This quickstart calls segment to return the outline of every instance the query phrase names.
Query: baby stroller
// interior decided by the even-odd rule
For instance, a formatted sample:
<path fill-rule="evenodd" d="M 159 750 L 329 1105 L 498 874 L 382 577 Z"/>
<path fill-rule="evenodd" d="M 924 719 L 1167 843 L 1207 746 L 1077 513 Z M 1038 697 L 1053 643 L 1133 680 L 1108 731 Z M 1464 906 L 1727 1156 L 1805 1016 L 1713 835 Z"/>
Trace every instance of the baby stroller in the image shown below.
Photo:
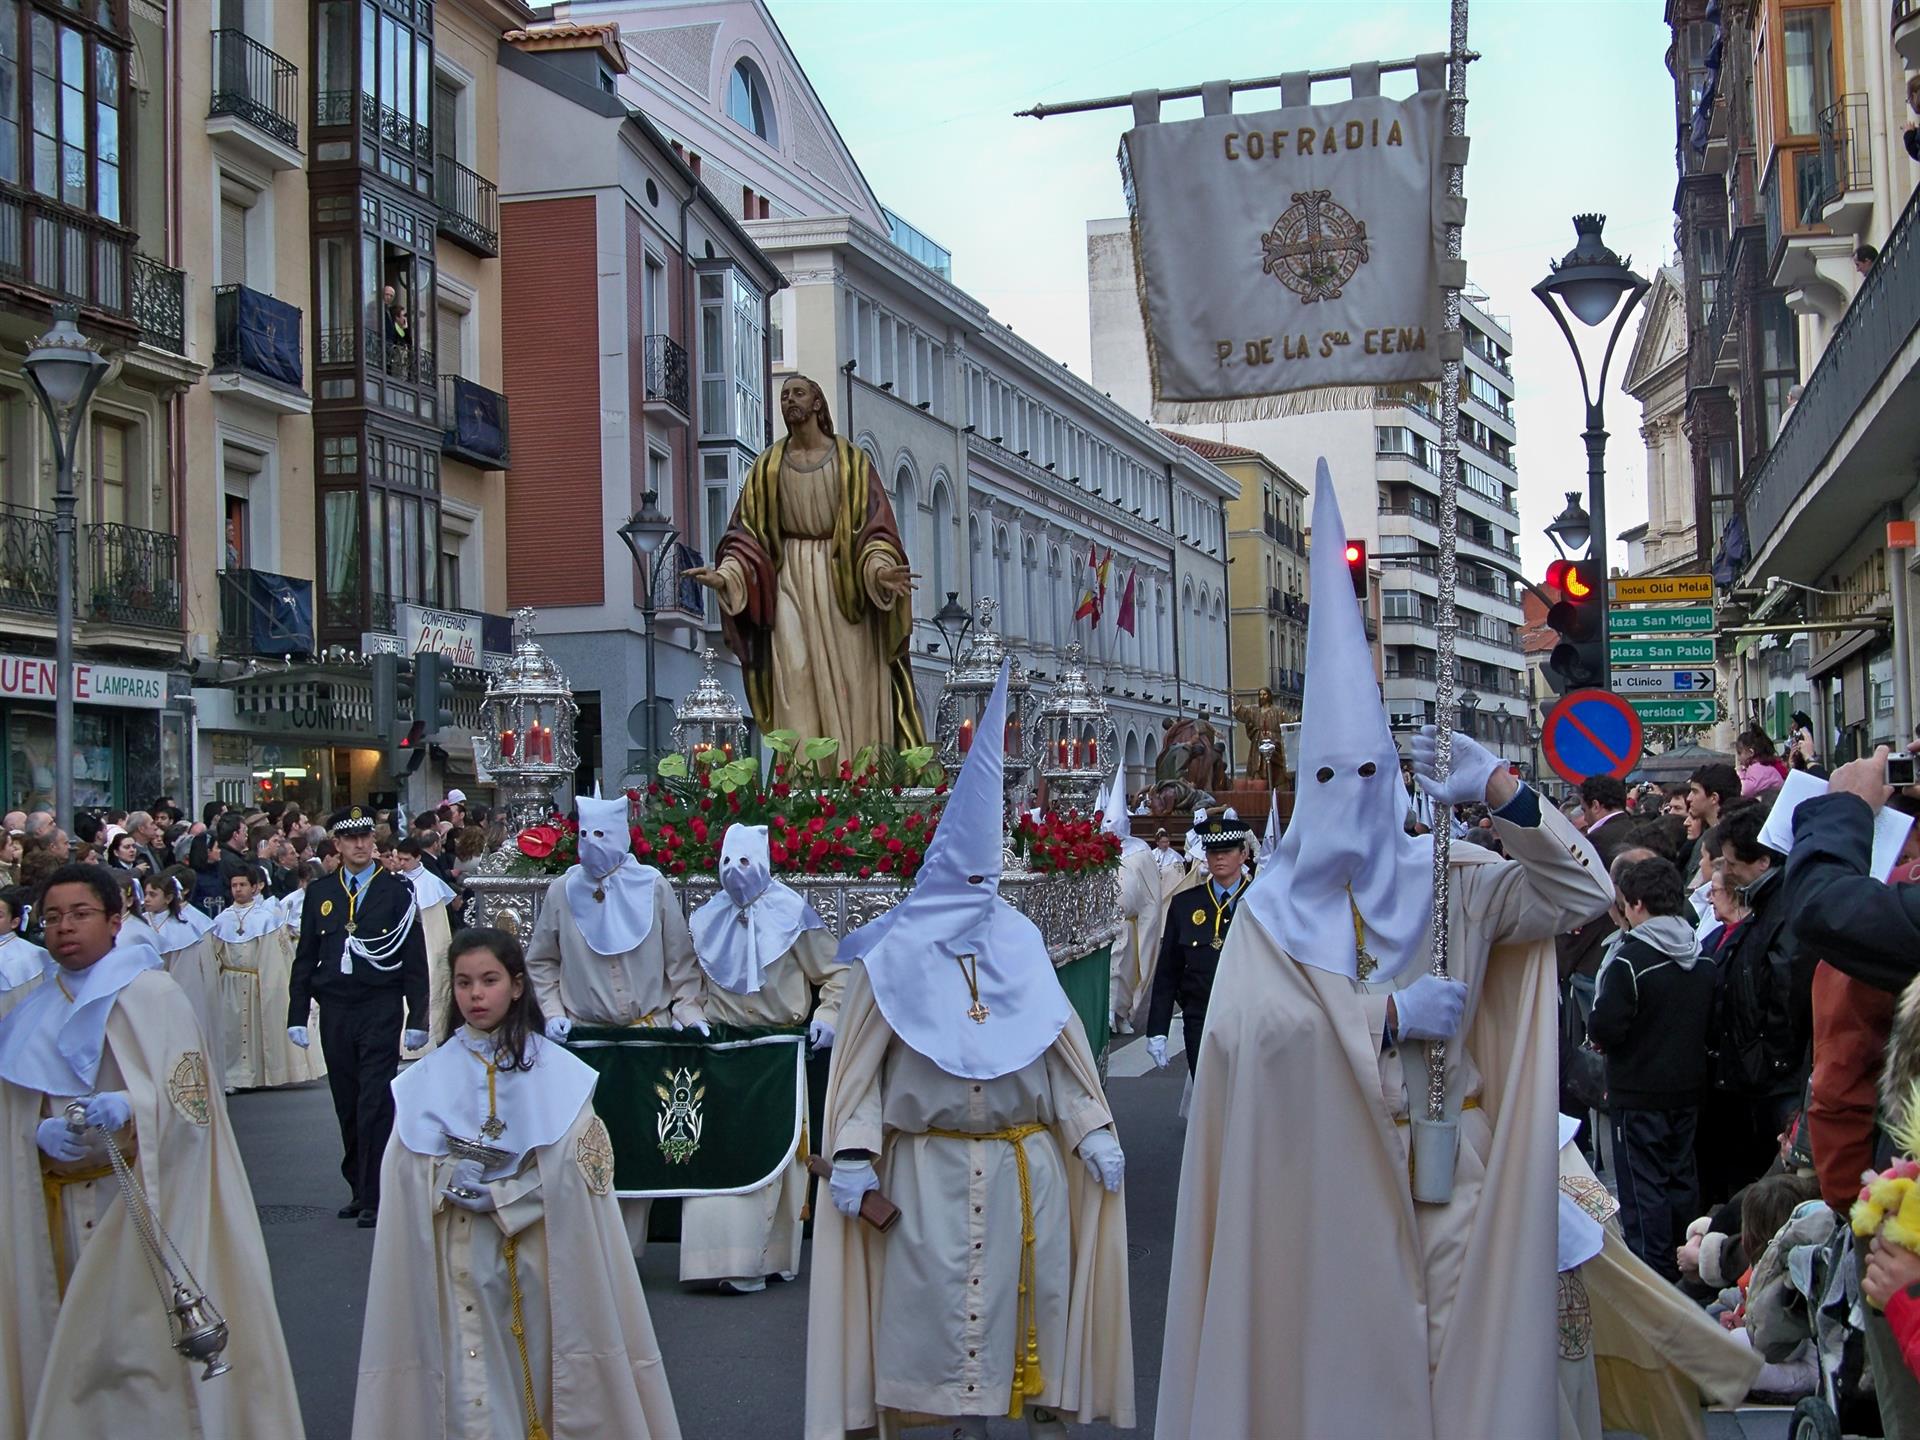
<path fill-rule="evenodd" d="M 1817 1355 L 1818 1382 L 1815 1394 L 1801 1399 L 1793 1410 L 1790 1440 L 1844 1440 L 1848 1437 L 1877 1437 L 1883 1434 L 1878 1406 L 1867 1371 L 1864 1334 L 1858 1321 L 1861 1299 L 1851 1227 L 1844 1222 L 1836 1226 L 1826 1243 L 1794 1252 L 1788 1263 L 1791 1287 L 1806 1303 Z"/>

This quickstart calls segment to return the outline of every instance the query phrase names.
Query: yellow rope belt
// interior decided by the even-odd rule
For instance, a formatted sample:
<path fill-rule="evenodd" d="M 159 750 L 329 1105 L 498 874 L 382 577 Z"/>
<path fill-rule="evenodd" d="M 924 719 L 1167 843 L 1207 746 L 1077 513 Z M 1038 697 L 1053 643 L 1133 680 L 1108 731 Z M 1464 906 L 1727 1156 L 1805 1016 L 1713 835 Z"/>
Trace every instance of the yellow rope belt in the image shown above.
<path fill-rule="evenodd" d="M 257 978 L 260 972 L 257 968 L 250 968 L 228 964 L 223 961 L 219 964 L 219 973 L 224 974 L 235 973 L 253 976 Z"/>
<path fill-rule="evenodd" d="M 659 1009 L 654 1009 L 626 1023 L 629 1028 L 639 1027 L 652 1028 L 659 1028 L 656 1024 L 656 1020 L 663 1012 Z"/>
<path fill-rule="evenodd" d="M 1018 1290 L 1015 1361 L 1010 1392 L 1009 1418 L 1020 1418 L 1027 1397 L 1039 1397 L 1044 1385 L 1037 1341 L 1037 1313 L 1035 1236 L 1030 1168 L 1023 1142 L 1032 1135 L 1047 1131 L 1048 1126 L 1029 1122 L 990 1132 L 970 1132 L 933 1128 L 923 1132 L 929 1136 L 973 1142 L 1001 1141 L 1011 1144 L 1019 1183 L 1022 1220 L 1022 1249 Z M 1023 1351 L 1019 1339 L 1021 1334 L 1026 1337 Z"/>
<path fill-rule="evenodd" d="M 114 1174 L 110 1164 L 103 1164 L 82 1170 L 58 1173 L 47 1170 L 43 1159 L 42 1178 L 43 1197 L 47 1216 L 51 1253 L 55 1271 L 58 1298 L 63 1299 L 72 1274 L 72 1263 L 66 1253 L 63 1196 L 67 1188 L 109 1178 Z M 127 1158 L 130 1165 L 136 1159 L 130 1149 Z"/>
<path fill-rule="evenodd" d="M 523 1400 L 527 1423 L 527 1440 L 548 1440 L 547 1432 L 540 1422 L 526 1338 L 523 1314 L 523 1298 L 517 1265 L 518 1237 L 509 1237 L 504 1241 L 503 1252 L 509 1281 L 512 1313 L 511 1330 L 517 1344 L 523 1382 Z"/>

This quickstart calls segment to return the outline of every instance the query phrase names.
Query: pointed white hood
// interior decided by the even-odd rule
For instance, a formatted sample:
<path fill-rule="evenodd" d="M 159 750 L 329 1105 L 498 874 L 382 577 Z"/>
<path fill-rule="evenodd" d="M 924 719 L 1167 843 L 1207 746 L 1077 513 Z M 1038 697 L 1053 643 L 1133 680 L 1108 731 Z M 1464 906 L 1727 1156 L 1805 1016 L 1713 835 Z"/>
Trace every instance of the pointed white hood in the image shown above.
<path fill-rule="evenodd" d="M 1342 559 L 1347 536 L 1325 459 L 1316 466 L 1307 663 L 1294 812 L 1286 834 L 1242 903 L 1266 931 L 1301 964 L 1352 978 L 1357 977 L 1356 909 L 1364 926 L 1366 948 L 1379 964 L 1370 979 L 1382 980 L 1424 959 L 1431 940 L 1432 849 L 1430 839 L 1406 836 L 1404 826 L 1409 801 L 1400 777 L 1399 756 L 1388 727 L 1359 608 Z"/>
<path fill-rule="evenodd" d="M 656 870 L 643 865 L 631 854 L 630 806 L 624 794 L 604 801 L 598 794 L 574 797 L 579 824 L 578 851 L 580 862 L 569 869 L 563 879 L 568 908 L 585 942 L 598 955 L 622 955 L 643 944 L 653 928 Z"/>
<path fill-rule="evenodd" d="M 1270 864 L 1277 854 L 1283 829 L 1283 824 L 1278 807 L 1278 790 L 1274 789 L 1270 791 L 1269 809 L 1263 834 L 1255 855 L 1255 865 L 1263 869 Z"/>
<path fill-rule="evenodd" d="M 1117 766 L 1110 785 L 1098 804 L 1102 814 L 1102 830 L 1119 838 L 1122 856 L 1146 852 L 1148 844 L 1133 835 L 1126 803 L 1124 776 L 1124 766 Z"/>
<path fill-rule="evenodd" d="M 847 936 L 840 949 L 841 961 L 864 960 L 876 1002 L 887 1023 L 906 1044 L 950 1074 L 972 1080 L 994 1079 L 1025 1067 L 1049 1048 L 1072 1014 L 1038 928 L 999 896 L 1003 851 L 1004 740 L 1008 670 L 1004 666 L 909 895 L 885 915 Z M 971 1017 L 976 999 L 986 1011 L 980 1020 Z"/>
<path fill-rule="evenodd" d="M 770 867 L 770 843 L 766 825 L 732 824 L 723 837 L 719 871 L 720 890 L 688 918 L 697 958 L 711 983 L 734 994 L 749 995 L 759 991 L 766 970 L 788 952 L 805 930 L 825 928 L 823 919 L 797 890 L 773 877 Z"/>

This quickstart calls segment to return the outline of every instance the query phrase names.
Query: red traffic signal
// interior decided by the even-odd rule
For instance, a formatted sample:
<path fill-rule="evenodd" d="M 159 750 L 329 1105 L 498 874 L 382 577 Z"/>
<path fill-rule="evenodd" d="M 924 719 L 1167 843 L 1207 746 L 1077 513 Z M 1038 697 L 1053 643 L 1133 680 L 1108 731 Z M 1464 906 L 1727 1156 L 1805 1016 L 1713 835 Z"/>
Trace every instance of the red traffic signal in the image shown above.
<path fill-rule="evenodd" d="M 1367 545 L 1364 540 L 1350 539 L 1345 544 L 1344 558 L 1356 596 L 1364 600 L 1367 594 L 1368 579 L 1367 556 Z"/>
<path fill-rule="evenodd" d="M 1563 559 L 1554 560 L 1549 566 L 1546 575 L 1546 586 L 1558 590 L 1566 600 L 1578 604 L 1586 601 L 1588 597 L 1596 593 L 1597 583 L 1589 561 Z"/>

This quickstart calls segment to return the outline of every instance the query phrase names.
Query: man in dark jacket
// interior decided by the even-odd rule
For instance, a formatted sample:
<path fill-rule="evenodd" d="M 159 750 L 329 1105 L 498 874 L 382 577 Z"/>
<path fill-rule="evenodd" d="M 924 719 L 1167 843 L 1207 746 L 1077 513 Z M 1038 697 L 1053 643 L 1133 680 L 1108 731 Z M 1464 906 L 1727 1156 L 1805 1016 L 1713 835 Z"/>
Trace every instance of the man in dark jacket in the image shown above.
<path fill-rule="evenodd" d="M 1654 857 L 1623 864 L 1614 878 L 1626 935 L 1614 955 L 1601 966 L 1589 1029 L 1593 1042 L 1604 1052 L 1623 1235 L 1631 1251 L 1669 1280 L 1679 1279 L 1675 1255 L 1685 1227 L 1698 1209 L 1694 1148 L 1700 1092 L 1707 1075 L 1705 1042 L 1715 979 L 1712 967 L 1700 964 L 1683 881 L 1669 860 Z"/>
<path fill-rule="evenodd" d="M 1894 793 L 1883 783 L 1888 749 L 1882 746 L 1871 758 L 1851 762 L 1834 771 L 1828 794 L 1805 801 L 1794 813 L 1794 846 L 1786 880 L 1798 944 L 1842 974 L 1895 997 L 1920 975 L 1920 885 L 1887 885 L 1871 873 L 1874 819 Z M 1868 1311 L 1866 1345 L 1886 1436 L 1899 1440 L 1920 1436 L 1920 1380 L 1907 1368 L 1883 1315 Z M 1875 1164 L 1885 1164 L 1887 1148 L 1882 1138 Z"/>
<path fill-rule="evenodd" d="M 1191 884 L 1170 897 L 1151 995 L 1147 1031 L 1147 1048 L 1156 1065 L 1165 1068 L 1167 1038 L 1176 1004 L 1182 1013 L 1184 1043 L 1190 1074 L 1195 1070 L 1220 953 L 1241 899 L 1250 882 L 1244 870 L 1250 833 L 1240 820 L 1221 815 L 1205 822 L 1197 832 L 1206 854 L 1206 867 Z"/>

